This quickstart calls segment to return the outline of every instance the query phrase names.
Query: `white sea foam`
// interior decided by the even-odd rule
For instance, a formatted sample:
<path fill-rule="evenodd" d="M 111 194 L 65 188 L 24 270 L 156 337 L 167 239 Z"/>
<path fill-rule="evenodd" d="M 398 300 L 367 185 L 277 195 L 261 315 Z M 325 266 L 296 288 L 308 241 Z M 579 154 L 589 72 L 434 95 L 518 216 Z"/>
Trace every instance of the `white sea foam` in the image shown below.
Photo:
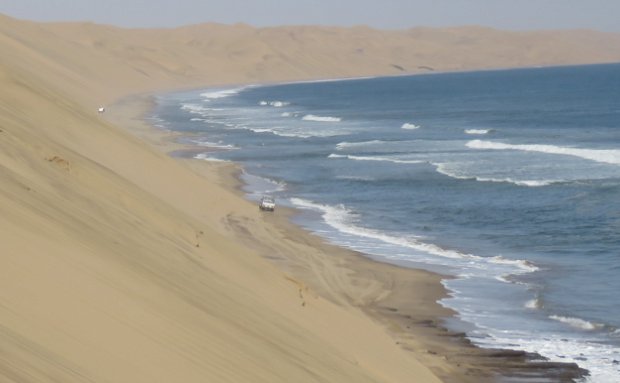
<path fill-rule="evenodd" d="M 474 177 L 475 180 L 481 182 L 511 183 L 520 186 L 534 187 L 538 187 L 547 186 L 561 181 L 547 180 L 517 180 L 510 178 L 497 179 L 493 178 L 478 177 Z"/>
<path fill-rule="evenodd" d="M 496 280 L 503 283 L 510 283 L 510 280 L 507 278 L 511 275 L 499 275 L 495 277 L 495 281 Z"/>
<path fill-rule="evenodd" d="M 327 137 L 336 136 L 346 134 L 346 132 L 344 131 L 314 130 L 310 131 L 302 130 L 296 130 L 289 127 L 260 128 L 253 128 L 244 126 L 243 129 L 248 129 L 256 133 L 268 133 L 282 137 L 295 138 Z"/>
<path fill-rule="evenodd" d="M 309 114 L 302 117 L 302 120 L 308 121 L 321 122 L 340 122 L 341 118 L 337 117 L 323 116 L 318 116 L 311 114 Z"/>
<path fill-rule="evenodd" d="M 480 346 L 488 348 L 497 348 L 516 349 L 539 354 L 554 362 L 575 363 L 581 367 L 588 370 L 589 374 L 583 381 L 589 383 L 618 383 L 620 374 L 617 362 L 620 358 L 620 350 L 616 347 L 598 342 L 581 339 L 574 339 L 568 338 L 563 334 L 549 335 L 544 337 L 532 336 L 531 332 L 503 332 L 494 332 L 489 336 L 474 338 L 474 342 Z"/>
<path fill-rule="evenodd" d="M 560 182 L 562 181 L 548 180 L 517 180 L 510 178 L 505 178 L 499 179 L 493 178 L 477 177 L 473 177 L 476 181 L 483 182 L 507 183 L 511 183 L 519 186 L 536 187 L 541 187 L 550 185 L 556 183 Z M 458 178 L 457 176 L 453 178 Z"/>
<path fill-rule="evenodd" d="M 239 149 L 233 145 L 225 144 L 221 142 L 215 143 L 216 142 L 202 141 L 197 141 L 196 144 L 200 146 L 212 148 L 225 149 Z"/>
<path fill-rule="evenodd" d="M 252 130 L 250 131 L 257 133 L 269 133 L 274 134 L 274 129 L 270 128 L 249 128 L 244 126 L 240 128 Z"/>
<path fill-rule="evenodd" d="M 264 106 L 270 106 L 279 108 L 282 107 L 289 105 L 291 104 L 289 102 L 279 101 L 261 101 L 260 100 L 259 105 Z"/>
<path fill-rule="evenodd" d="M 505 273 L 509 271 L 513 274 L 529 273 L 539 269 L 530 263 L 522 260 L 513 260 L 504 258 L 500 256 L 488 258 L 478 256 L 440 247 L 434 244 L 423 242 L 421 237 L 411 236 L 404 237 L 392 235 L 376 230 L 361 227 L 356 225 L 357 215 L 348 209 L 343 205 L 332 206 L 320 204 L 297 198 L 291 198 L 291 203 L 300 208 L 317 211 L 322 213 L 323 220 L 330 226 L 342 233 L 351 235 L 380 241 L 387 244 L 401 246 L 409 249 L 439 257 L 464 261 L 471 267 L 481 269 L 488 273 L 486 265 L 493 264 L 500 266 Z"/>
<path fill-rule="evenodd" d="M 572 327 L 583 330 L 590 331 L 600 329 L 604 327 L 602 324 L 595 323 L 585 320 L 578 318 L 562 316 L 555 315 L 551 315 L 549 318 L 566 324 Z"/>
<path fill-rule="evenodd" d="M 290 117 L 291 115 L 291 113 L 289 112 L 285 112 L 281 113 L 281 116 L 284 117 Z"/>
<path fill-rule="evenodd" d="M 193 157 L 196 159 L 198 159 L 211 162 L 229 162 L 231 161 L 211 157 L 206 153 L 200 153 Z"/>
<path fill-rule="evenodd" d="M 602 341 L 606 337 L 596 330 L 607 330 L 606 326 L 581 319 L 554 315 L 547 318 L 533 313 L 525 318 L 514 318 L 511 308 L 504 313 L 488 315 L 485 305 L 487 302 L 481 303 L 472 298 L 471 294 L 479 288 L 463 293 L 471 284 L 458 284 L 461 279 L 444 280 L 444 285 L 452 291 L 456 298 L 451 298 L 455 305 L 447 304 L 445 305 L 458 311 L 462 320 L 474 324 L 476 328 L 468 333 L 471 340 L 477 345 L 485 348 L 521 350 L 539 354 L 553 362 L 574 363 L 589 371 L 590 376 L 582 381 L 590 383 L 615 383 L 619 381 L 620 371 L 616 361 L 620 360 L 620 347 Z M 542 300 L 537 297 L 526 302 L 525 309 L 536 310 L 543 308 Z M 502 299 L 504 293 L 491 299 Z M 545 328 L 545 332 L 537 332 L 538 328 Z M 548 320 L 557 321 L 556 325 L 550 324 Z M 461 289 L 451 288 L 455 285 Z M 444 304 L 445 300 L 439 302 Z"/>
<path fill-rule="evenodd" d="M 549 145 L 516 145 L 497 142 L 477 140 L 467 142 L 466 146 L 473 149 L 502 150 L 518 150 L 522 151 L 573 156 L 598 162 L 612 164 L 620 165 L 620 150 L 612 149 L 591 149 L 564 147 Z"/>
<path fill-rule="evenodd" d="M 524 305 L 525 308 L 533 310 L 539 309 L 542 307 L 542 303 L 539 298 L 535 298 L 526 302 Z"/>
<path fill-rule="evenodd" d="M 291 131 L 288 131 L 276 128 L 250 128 L 248 129 L 256 133 L 267 133 L 283 137 L 294 138 L 309 138 L 314 136 L 309 134 Z"/>
<path fill-rule="evenodd" d="M 337 144 L 336 145 L 336 149 L 339 150 L 343 150 L 349 148 L 366 146 L 373 145 L 378 145 L 386 143 L 386 141 L 376 140 L 370 140 L 372 141 L 356 142 L 341 142 Z"/>
<path fill-rule="evenodd" d="M 197 114 L 204 115 L 207 111 L 208 113 L 208 109 L 201 105 L 192 103 L 185 103 L 181 104 L 181 109 L 189 112 L 193 114 Z"/>
<path fill-rule="evenodd" d="M 475 135 L 484 135 L 489 133 L 493 130 L 489 129 L 466 129 L 465 132 L 466 134 Z"/>
<path fill-rule="evenodd" d="M 420 128 L 420 126 L 418 125 L 413 124 L 409 123 L 404 123 L 401 127 L 401 129 L 408 130 L 415 130 Z"/>
<path fill-rule="evenodd" d="M 250 86 L 246 86 L 244 87 L 229 89 L 212 90 L 200 94 L 202 97 L 208 100 L 224 98 L 232 96 L 237 94 L 243 90 L 249 87 Z"/>
<path fill-rule="evenodd" d="M 547 186 L 555 183 L 564 182 L 560 180 L 519 180 L 508 177 L 504 178 L 496 178 L 473 176 L 462 175 L 448 169 L 450 164 L 448 163 L 432 163 L 436 168 L 437 172 L 452 178 L 466 180 L 474 180 L 480 182 L 510 183 L 520 186 L 537 187 Z"/>
<path fill-rule="evenodd" d="M 375 230 L 359 227 L 354 224 L 358 216 L 341 204 L 336 206 L 332 206 L 320 204 L 297 198 L 291 198 L 291 202 L 297 207 L 321 212 L 324 220 L 328 225 L 343 233 L 379 240 L 390 244 L 408 247 L 411 247 L 413 243 L 409 239 L 387 235 Z"/>
<path fill-rule="evenodd" d="M 312 134 L 300 132 L 290 131 L 280 131 L 274 130 L 272 133 L 278 136 L 292 138 L 300 138 L 323 137 L 328 137 L 332 135 L 333 134 L 327 134 L 323 135 L 318 133 Z"/>
<path fill-rule="evenodd" d="M 508 259 L 500 256 L 490 257 L 489 259 L 492 263 L 509 265 L 517 267 L 528 272 L 533 272 L 539 270 L 539 268 L 530 262 L 526 260 L 520 260 Z"/>
<path fill-rule="evenodd" d="M 344 158 L 352 160 L 363 161 L 369 161 L 388 162 L 402 164 L 416 164 L 425 163 L 425 161 L 419 160 L 405 160 L 389 157 L 378 157 L 364 156 L 346 155 L 330 154 L 327 158 Z"/>
<path fill-rule="evenodd" d="M 502 180 L 490 179 L 480 179 L 480 181 L 497 182 L 506 182 L 513 183 L 520 186 L 537 187 L 547 186 L 556 183 L 562 182 L 563 181 L 549 180 L 515 180 L 508 178 Z"/>

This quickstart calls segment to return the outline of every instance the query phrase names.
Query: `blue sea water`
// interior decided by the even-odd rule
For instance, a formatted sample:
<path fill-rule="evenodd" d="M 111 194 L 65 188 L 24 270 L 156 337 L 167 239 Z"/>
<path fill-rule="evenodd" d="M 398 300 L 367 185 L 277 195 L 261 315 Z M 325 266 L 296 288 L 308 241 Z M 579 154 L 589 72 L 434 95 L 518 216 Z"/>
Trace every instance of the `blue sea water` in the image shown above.
<path fill-rule="evenodd" d="M 249 198 L 272 193 L 280 203 L 302 210 L 295 222 L 333 242 L 390 262 L 437 271 L 454 277 L 443 282 L 452 294 L 440 303 L 457 311 L 461 320 L 470 324 L 469 337 L 480 346 L 509 348 L 537 352 L 555 361 L 574 362 L 589 370 L 591 382 L 620 382 L 620 64 L 438 74 L 213 89 L 161 95 L 154 116 L 163 127 L 184 133 L 182 141 L 206 147 L 199 159 L 241 162 Z"/>

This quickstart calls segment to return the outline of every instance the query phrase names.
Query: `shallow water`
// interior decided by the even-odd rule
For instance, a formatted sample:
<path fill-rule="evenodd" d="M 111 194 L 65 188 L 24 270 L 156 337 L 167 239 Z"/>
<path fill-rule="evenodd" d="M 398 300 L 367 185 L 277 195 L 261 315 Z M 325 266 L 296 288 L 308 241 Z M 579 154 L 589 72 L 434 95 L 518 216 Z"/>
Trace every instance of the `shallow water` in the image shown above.
<path fill-rule="evenodd" d="M 474 325 L 468 336 L 479 345 L 536 351 L 555 361 L 572 361 L 591 371 L 593 382 L 620 382 L 620 306 L 616 295 L 620 288 L 620 117 L 620 65 L 587 66 L 443 74 L 218 89 L 162 95 L 155 115 L 168 128 L 186 133 L 184 141 L 205 146 L 201 159 L 242 162 L 250 198 L 272 193 L 280 203 L 298 207 L 302 212 L 294 221 L 334 242 L 388 260 L 408 263 L 458 277 L 444 282 L 453 295 L 440 303 L 457 310 L 461 319 Z"/>

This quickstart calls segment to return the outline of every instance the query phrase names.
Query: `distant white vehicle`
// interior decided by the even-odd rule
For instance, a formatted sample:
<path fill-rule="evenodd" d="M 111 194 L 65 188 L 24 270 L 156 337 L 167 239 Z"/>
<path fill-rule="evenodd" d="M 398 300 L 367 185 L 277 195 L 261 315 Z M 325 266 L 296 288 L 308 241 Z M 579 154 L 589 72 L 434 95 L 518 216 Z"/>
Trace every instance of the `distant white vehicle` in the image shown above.
<path fill-rule="evenodd" d="M 99 107 L 98 109 L 98 113 L 100 113 L 100 114 L 105 112 L 105 107 Z"/>
<path fill-rule="evenodd" d="M 274 198 L 267 196 L 263 196 L 260 201 L 259 205 L 259 209 L 263 211 L 274 211 L 275 209 L 275 202 Z"/>

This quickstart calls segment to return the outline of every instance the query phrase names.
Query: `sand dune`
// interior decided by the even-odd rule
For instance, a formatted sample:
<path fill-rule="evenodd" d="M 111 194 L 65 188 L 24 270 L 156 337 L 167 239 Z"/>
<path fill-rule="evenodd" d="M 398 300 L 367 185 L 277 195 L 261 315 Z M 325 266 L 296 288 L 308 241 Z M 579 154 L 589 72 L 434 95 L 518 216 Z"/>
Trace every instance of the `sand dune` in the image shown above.
<path fill-rule="evenodd" d="M 244 221 L 256 231 L 249 234 L 267 243 L 278 235 L 250 204 L 218 183 L 218 176 L 173 159 L 96 114 L 96 107 L 131 94 L 205 85 L 407 73 L 465 69 L 620 61 L 620 35 L 584 31 L 515 33 L 473 27 L 438 30 L 422 28 L 388 32 L 364 28 L 291 27 L 256 29 L 248 26 L 207 24 L 168 30 L 129 30 L 84 23 L 34 23 L 0 16 L 0 244 L 0 381 L 229 382 L 432 382 L 438 380 L 416 353 L 404 351 L 385 330 L 359 308 L 362 304 L 377 301 L 389 294 L 384 284 L 367 279 L 351 282 L 348 269 L 319 257 L 323 250 L 292 243 L 282 247 L 258 247 L 242 240 L 232 223 Z M 307 271 L 321 264 L 327 277 L 315 288 L 259 256 L 266 248 L 306 255 Z M 444 363 L 435 370 L 452 368 Z"/>
<path fill-rule="evenodd" d="M 124 29 L 87 23 L 31 23 L 0 16 L 3 45 L 12 54 L 2 60 L 22 60 L 26 57 L 35 64 L 40 64 L 52 75 L 64 79 L 67 90 L 76 91 L 86 100 L 95 99 L 106 101 L 125 94 L 154 90 L 236 82 L 261 82 L 333 77 L 344 77 L 474 69 L 615 62 L 620 61 L 620 34 L 581 30 L 557 31 L 511 32 L 479 27 L 435 28 L 415 28 L 399 31 L 383 31 L 365 27 L 346 28 L 300 26 L 296 27 L 255 28 L 245 25 L 202 24 L 174 29 Z"/>

